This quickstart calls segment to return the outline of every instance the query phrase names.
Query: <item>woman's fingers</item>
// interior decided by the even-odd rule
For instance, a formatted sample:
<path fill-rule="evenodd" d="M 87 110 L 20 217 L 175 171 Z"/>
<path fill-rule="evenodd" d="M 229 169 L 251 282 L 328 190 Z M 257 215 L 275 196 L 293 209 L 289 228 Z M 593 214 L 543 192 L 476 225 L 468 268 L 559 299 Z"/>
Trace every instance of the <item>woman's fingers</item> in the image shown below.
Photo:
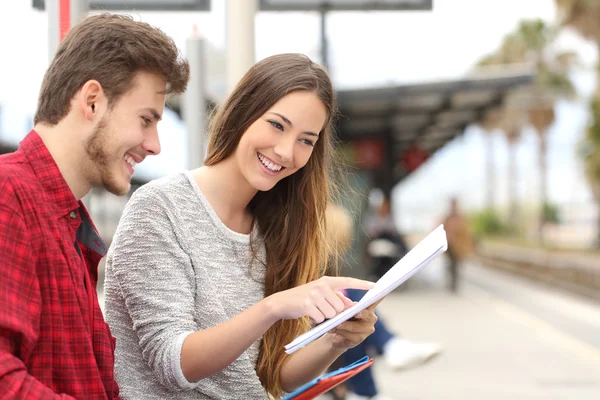
<path fill-rule="evenodd" d="M 332 288 L 335 291 L 342 289 L 352 289 L 369 290 L 375 287 L 375 283 L 369 281 L 348 277 L 323 277 L 319 280 L 324 280 L 328 286 Z"/>
<path fill-rule="evenodd" d="M 342 293 L 338 291 L 337 290 L 336 294 L 344 304 L 344 309 L 346 309 L 353 306 L 357 302 L 354 302 L 348 298 Z"/>
<path fill-rule="evenodd" d="M 343 311 L 346 307 L 344 301 L 340 298 L 338 294 L 340 292 L 338 292 L 331 291 L 326 294 L 325 298 L 328 303 L 332 306 L 336 313 L 337 314 Z"/>
<path fill-rule="evenodd" d="M 326 298 L 322 297 L 315 301 L 315 305 L 324 316 L 325 318 L 329 319 L 334 317 L 337 313 L 336 309 L 328 302 Z"/>
<path fill-rule="evenodd" d="M 374 310 L 376 306 L 380 304 L 382 300 L 386 297 L 382 298 L 372 304 L 368 307 L 367 306 L 367 310 Z"/>

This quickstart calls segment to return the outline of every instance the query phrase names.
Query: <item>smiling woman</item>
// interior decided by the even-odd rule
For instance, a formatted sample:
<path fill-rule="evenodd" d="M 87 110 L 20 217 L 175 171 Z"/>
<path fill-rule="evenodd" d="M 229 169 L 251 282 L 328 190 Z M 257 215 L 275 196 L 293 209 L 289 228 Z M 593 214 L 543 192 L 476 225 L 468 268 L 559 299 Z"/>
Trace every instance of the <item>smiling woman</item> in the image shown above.
<path fill-rule="evenodd" d="M 107 259 L 106 294 L 107 318 L 117 339 L 116 372 L 123 398 L 232 399 L 264 399 L 267 394 L 276 398 L 318 376 L 346 350 L 362 341 L 373 330 L 374 314 L 369 313 L 290 356 L 284 354 L 284 345 L 311 326 L 344 310 L 351 302 L 338 291 L 343 288 L 371 288 L 371 283 L 350 278 L 322 277 L 330 249 L 325 232 L 325 211 L 334 186 L 330 176 L 333 166 L 331 121 L 336 112 L 335 96 L 327 71 L 301 54 L 284 54 L 265 59 L 251 68 L 215 115 L 209 128 L 210 140 L 205 166 L 149 183 L 135 192 L 123 215 Z"/>
<path fill-rule="evenodd" d="M 245 179 L 249 184 L 249 190 L 267 191 L 271 189 L 281 180 L 295 173 L 306 165 L 315 147 L 319 135 L 312 132 L 320 132 L 325 124 L 327 117 L 327 110 L 318 96 L 313 92 L 306 90 L 299 90 L 290 93 L 282 98 L 265 113 L 253 122 L 240 139 L 234 154 L 236 160 Z M 206 165 L 212 165 L 210 159 Z M 294 125 L 290 120 L 296 121 Z"/>

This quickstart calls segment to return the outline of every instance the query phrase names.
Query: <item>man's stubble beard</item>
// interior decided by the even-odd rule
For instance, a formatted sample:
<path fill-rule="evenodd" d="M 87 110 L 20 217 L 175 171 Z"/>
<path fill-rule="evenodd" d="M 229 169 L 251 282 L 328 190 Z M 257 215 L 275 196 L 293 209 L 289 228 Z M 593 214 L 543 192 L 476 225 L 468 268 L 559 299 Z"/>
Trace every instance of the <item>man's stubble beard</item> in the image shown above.
<path fill-rule="evenodd" d="M 107 152 L 110 142 L 110 135 L 106 115 L 98 124 L 85 144 L 85 151 L 88 157 L 89 165 L 85 168 L 90 168 L 95 172 L 92 181 L 92 185 L 96 187 L 102 187 L 108 191 L 116 195 L 124 195 L 128 193 L 130 188 L 130 184 L 123 185 L 115 174 L 111 170 L 111 166 L 119 161 L 112 159 L 111 155 Z"/>

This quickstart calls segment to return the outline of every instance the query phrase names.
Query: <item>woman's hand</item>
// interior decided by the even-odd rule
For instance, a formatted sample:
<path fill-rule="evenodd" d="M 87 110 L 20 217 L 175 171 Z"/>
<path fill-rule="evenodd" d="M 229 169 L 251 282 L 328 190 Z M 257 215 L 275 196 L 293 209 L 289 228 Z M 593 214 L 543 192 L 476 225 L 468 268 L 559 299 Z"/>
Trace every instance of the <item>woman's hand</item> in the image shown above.
<path fill-rule="evenodd" d="M 345 350 L 355 347 L 367 338 L 371 334 L 376 330 L 374 326 L 378 318 L 374 311 L 375 307 L 382 301 L 382 299 L 363 310 L 350 319 L 341 324 L 327 333 L 328 338 L 331 342 L 332 347 L 336 349 Z"/>
<path fill-rule="evenodd" d="M 374 283 L 349 277 L 330 277 L 326 276 L 314 281 L 288 290 L 273 294 L 265 299 L 272 313 L 275 320 L 286 319 L 295 319 L 307 316 L 311 318 L 314 323 L 320 323 L 327 319 L 332 318 L 336 315 L 352 305 L 352 301 L 345 297 L 339 290 L 344 289 L 355 289 L 368 290 L 374 287 Z"/>

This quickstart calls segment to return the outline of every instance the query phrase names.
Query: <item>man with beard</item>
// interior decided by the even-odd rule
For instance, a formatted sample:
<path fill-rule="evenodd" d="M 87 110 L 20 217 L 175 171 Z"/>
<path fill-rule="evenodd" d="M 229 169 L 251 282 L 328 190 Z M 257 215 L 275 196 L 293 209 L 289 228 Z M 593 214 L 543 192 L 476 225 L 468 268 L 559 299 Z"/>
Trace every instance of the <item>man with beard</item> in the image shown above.
<path fill-rule="evenodd" d="M 45 75 L 40 92 L 33 130 L 24 138 L 16 152 L 0 157 L 0 397 L 27 399 L 81 398 L 118 399 L 118 387 L 114 379 L 114 340 L 100 310 L 96 290 L 98 263 L 107 250 L 81 200 L 93 187 L 101 187 L 119 196 L 128 193 L 135 166 L 146 157 L 161 152 L 157 130 L 167 93 L 183 93 L 189 78 L 189 64 L 182 59 L 172 39 L 158 29 L 124 16 L 102 14 L 86 18 L 72 29 L 61 44 Z"/>

